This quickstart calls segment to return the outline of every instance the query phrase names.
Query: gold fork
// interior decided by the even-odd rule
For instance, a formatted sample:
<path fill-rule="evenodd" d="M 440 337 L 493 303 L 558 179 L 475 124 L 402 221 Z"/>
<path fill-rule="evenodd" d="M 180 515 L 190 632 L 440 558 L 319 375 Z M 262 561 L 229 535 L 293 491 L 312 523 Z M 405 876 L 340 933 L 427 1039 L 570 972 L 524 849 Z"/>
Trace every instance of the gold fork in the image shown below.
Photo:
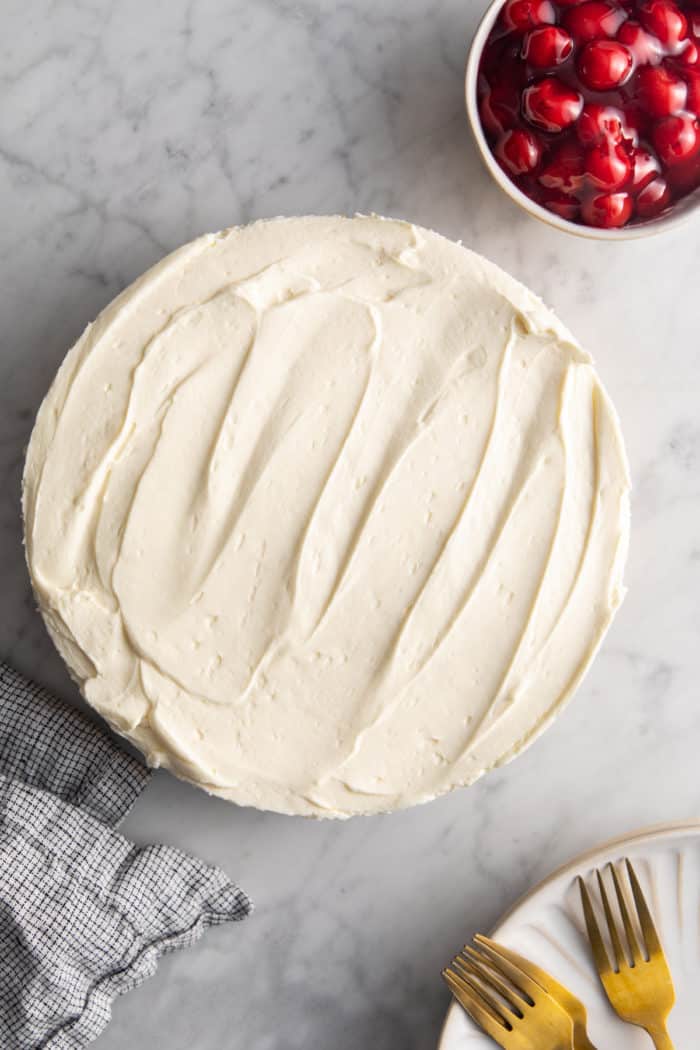
<path fill-rule="evenodd" d="M 508 958 L 499 945 L 484 938 L 479 938 L 477 950 L 467 945 L 441 973 L 453 995 L 475 1022 L 505 1050 L 573 1050 L 573 1023 L 568 1015 L 551 996 L 522 969 Z"/>
<path fill-rule="evenodd" d="M 502 945 L 497 945 L 487 937 L 477 934 L 474 939 L 477 943 L 497 948 L 501 955 L 517 966 L 538 984 L 546 992 L 553 997 L 569 1016 L 573 1024 L 573 1050 L 597 1050 L 587 1036 L 587 1015 L 583 1003 L 549 973 L 516 952 Z"/>
<path fill-rule="evenodd" d="M 617 872 L 613 863 L 607 864 L 612 876 L 626 942 L 626 951 L 623 947 L 623 938 L 614 918 L 601 873 L 596 869 L 597 880 L 615 961 L 611 964 L 594 912 L 590 895 L 582 878 L 578 879 L 587 931 L 596 967 L 611 1005 L 623 1020 L 644 1028 L 651 1037 L 657 1050 L 674 1050 L 666 1025 L 666 1020 L 675 1002 L 675 994 L 669 968 L 651 915 L 636 875 L 629 859 L 624 859 L 645 948 L 645 954 L 640 948 Z"/>

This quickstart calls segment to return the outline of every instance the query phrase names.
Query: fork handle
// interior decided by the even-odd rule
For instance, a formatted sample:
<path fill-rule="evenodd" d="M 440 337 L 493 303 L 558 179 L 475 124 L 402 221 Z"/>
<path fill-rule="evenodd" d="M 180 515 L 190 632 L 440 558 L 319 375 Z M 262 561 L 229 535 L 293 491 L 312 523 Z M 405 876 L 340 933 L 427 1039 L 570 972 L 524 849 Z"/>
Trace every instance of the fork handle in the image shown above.
<path fill-rule="evenodd" d="M 663 1023 L 661 1025 L 652 1029 L 647 1029 L 648 1033 L 651 1037 L 657 1050 L 675 1050 L 674 1045 L 671 1040 L 666 1027 Z"/>

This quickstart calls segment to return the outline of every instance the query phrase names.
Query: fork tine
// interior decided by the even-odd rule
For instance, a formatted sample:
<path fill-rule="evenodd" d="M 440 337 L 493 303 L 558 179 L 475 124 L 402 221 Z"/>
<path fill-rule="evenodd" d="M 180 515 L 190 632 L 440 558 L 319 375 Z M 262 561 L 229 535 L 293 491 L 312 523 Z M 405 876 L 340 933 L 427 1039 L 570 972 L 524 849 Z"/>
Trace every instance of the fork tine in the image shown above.
<path fill-rule="evenodd" d="M 658 953 L 664 954 L 657 932 L 654 922 L 635 872 L 629 859 L 625 858 L 625 863 L 646 947 L 649 957 Z"/>
<path fill-rule="evenodd" d="M 629 912 L 620 881 L 615 867 L 611 861 L 608 866 L 611 872 L 619 908 L 625 931 L 627 941 L 631 954 L 633 964 L 638 964 L 644 961 L 637 939 L 631 920 Z"/>
<path fill-rule="evenodd" d="M 483 989 L 469 976 L 455 969 L 455 959 L 453 959 L 449 966 L 442 971 L 442 975 L 456 995 L 459 992 L 481 1001 L 482 1008 L 492 1016 L 493 1020 L 505 1028 L 509 1027 L 509 1022 L 504 1016 L 499 1006 L 488 997 L 487 991 Z"/>
<path fill-rule="evenodd" d="M 533 1005 L 537 997 L 542 995 L 543 989 L 525 972 L 505 955 L 501 952 L 499 944 L 480 934 L 476 934 L 474 940 L 499 972 L 508 978 L 528 1004 Z"/>
<path fill-rule="evenodd" d="M 539 988 L 539 989 L 557 1000 L 566 997 L 574 998 L 572 994 L 551 975 L 532 962 L 499 942 L 498 951 L 500 956 L 522 970 L 524 974 L 531 978 Z M 475 935 L 475 941 L 479 940 L 480 935 Z"/>
<path fill-rule="evenodd" d="M 459 960 L 462 965 L 468 961 L 473 972 L 485 983 L 495 989 L 508 1006 L 517 1017 L 522 1018 L 523 1014 L 519 1002 L 530 1006 L 526 996 L 520 990 L 505 982 L 490 960 L 479 953 L 466 944 L 463 951 L 467 956 L 467 960 L 461 959 Z"/>
<path fill-rule="evenodd" d="M 450 966 L 442 971 L 443 978 L 456 999 L 474 1021 L 494 1040 L 504 1046 L 512 1029 L 508 1023 L 500 1015 L 483 993 L 467 981 L 460 978 Z"/>
<path fill-rule="evenodd" d="M 595 915 L 589 892 L 582 878 L 578 875 L 578 881 L 587 932 L 597 970 L 601 975 L 611 973 L 612 967 L 600 931 Z"/>
<path fill-rule="evenodd" d="M 622 947 L 617 927 L 610 905 L 608 897 L 600 870 L 596 868 L 596 875 L 606 920 L 616 962 L 615 972 L 619 972 L 622 966 L 627 965 L 627 960 Z"/>

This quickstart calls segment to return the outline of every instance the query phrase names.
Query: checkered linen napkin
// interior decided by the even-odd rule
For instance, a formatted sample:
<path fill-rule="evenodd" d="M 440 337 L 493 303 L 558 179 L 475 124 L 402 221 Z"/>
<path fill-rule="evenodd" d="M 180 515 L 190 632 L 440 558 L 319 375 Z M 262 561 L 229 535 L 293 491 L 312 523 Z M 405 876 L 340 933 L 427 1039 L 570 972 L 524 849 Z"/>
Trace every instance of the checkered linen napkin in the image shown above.
<path fill-rule="evenodd" d="M 162 953 L 191 945 L 208 926 L 245 918 L 252 908 L 248 897 L 219 870 L 176 849 L 158 845 L 137 848 L 114 830 L 134 803 L 151 774 L 84 717 L 0 662 L 0 1046 L 5 1050 L 78 1050 L 97 1036 L 109 1022 L 112 1000 L 152 975 Z"/>

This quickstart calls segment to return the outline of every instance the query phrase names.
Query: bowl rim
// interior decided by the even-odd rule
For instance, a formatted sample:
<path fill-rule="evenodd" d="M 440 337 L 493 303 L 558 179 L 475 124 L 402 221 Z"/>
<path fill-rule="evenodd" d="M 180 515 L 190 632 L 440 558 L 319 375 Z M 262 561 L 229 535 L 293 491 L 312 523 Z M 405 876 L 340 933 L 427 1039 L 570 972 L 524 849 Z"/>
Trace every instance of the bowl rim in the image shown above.
<path fill-rule="evenodd" d="M 677 227 L 687 220 L 700 205 L 700 187 L 690 193 L 668 212 L 645 222 L 617 228 L 599 228 L 573 222 L 557 215 L 531 199 L 508 177 L 497 162 L 486 139 L 478 110 L 477 87 L 479 64 L 486 40 L 506 0 L 490 0 L 478 25 L 469 48 L 465 73 L 465 104 L 471 130 L 482 160 L 494 180 L 507 195 L 526 212 L 550 226 L 562 231 L 582 238 L 603 241 L 633 240 L 658 234 Z"/>

